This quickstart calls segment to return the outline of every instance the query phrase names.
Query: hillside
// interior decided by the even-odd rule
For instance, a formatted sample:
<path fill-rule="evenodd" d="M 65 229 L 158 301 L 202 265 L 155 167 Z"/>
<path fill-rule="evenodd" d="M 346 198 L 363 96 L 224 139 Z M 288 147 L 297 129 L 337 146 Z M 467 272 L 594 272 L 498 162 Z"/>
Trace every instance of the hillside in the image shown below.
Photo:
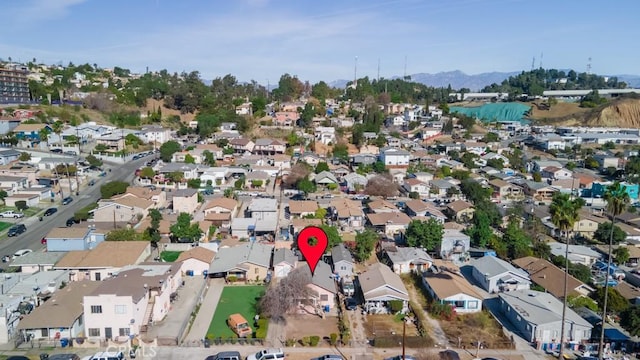
<path fill-rule="evenodd" d="M 609 127 L 640 128 L 640 99 L 630 99 L 617 99 L 594 109 L 588 109 L 580 108 L 577 103 L 559 103 L 553 106 L 549 110 L 545 110 L 543 106 L 536 106 L 534 104 L 530 118 L 536 123 L 560 126 L 578 126 Z"/>

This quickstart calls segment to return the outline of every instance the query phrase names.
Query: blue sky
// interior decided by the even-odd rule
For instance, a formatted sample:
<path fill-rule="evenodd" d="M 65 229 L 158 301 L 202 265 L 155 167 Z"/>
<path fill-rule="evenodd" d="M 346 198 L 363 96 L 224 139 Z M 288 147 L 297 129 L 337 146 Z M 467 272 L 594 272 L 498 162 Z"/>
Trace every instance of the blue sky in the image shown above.
<path fill-rule="evenodd" d="M 3 24 L 0 28 L 0 58 L 27 61 L 33 58 L 46 63 L 95 63 L 103 67 L 121 66 L 136 71 L 167 69 L 172 72 L 198 70 L 206 80 L 230 73 L 242 81 L 255 80 L 261 83 L 275 83 L 284 72 L 312 81 L 353 78 L 355 57 L 358 57 L 358 76 L 376 77 L 379 58 L 381 77 L 403 75 L 406 56 L 407 74 L 459 70 L 472 74 L 484 72 L 528 70 L 535 55 L 537 65 L 542 52 L 544 68 L 571 68 L 585 72 L 589 56 L 592 58 L 592 71 L 601 74 L 640 74 L 640 50 L 637 46 L 640 33 L 637 17 L 640 12 L 640 0 L 622 0 L 610 2 L 591 0 L 328 0 L 318 1 L 296 0 L 4 0 L 2 6 Z"/>

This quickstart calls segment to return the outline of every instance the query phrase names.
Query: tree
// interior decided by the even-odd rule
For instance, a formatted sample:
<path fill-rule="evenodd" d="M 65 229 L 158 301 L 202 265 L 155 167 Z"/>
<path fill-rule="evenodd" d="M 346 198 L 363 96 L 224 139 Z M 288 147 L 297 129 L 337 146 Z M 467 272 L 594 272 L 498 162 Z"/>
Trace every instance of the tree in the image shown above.
<path fill-rule="evenodd" d="M 489 217 L 485 211 L 481 209 L 475 211 L 473 218 L 473 225 L 469 231 L 469 235 L 471 239 L 472 245 L 481 248 L 486 248 L 492 238 L 493 234 L 491 227 L 491 223 Z"/>
<path fill-rule="evenodd" d="M 345 162 L 348 161 L 349 156 L 347 144 L 339 143 L 333 147 L 333 156 L 338 159 L 345 161 Z"/>
<path fill-rule="evenodd" d="M 260 313 L 268 317 L 273 321 L 278 322 L 284 321 L 286 314 L 297 306 L 300 299 L 308 298 L 312 290 L 307 286 L 311 281 L 310 273 L 306 269 L 301 267 L 293 270 L 285 277 L 276 282 L 272 282 L 259 302 L 258 306 Z"/>
<path fill-rule="evenodd" d="M 429 251 L 434 251 L 441 243 L 444 232 L 442 224 L 434 218 L 430 218 L 426 221 L 414 220 L 410 222 L 405 235 L 408 246 L 425 248 Z"/>
<path fill-rule="evenodd" d="M 100 190 L 102 199 L 108 199 L 115 195 L 117 195 L 125 193 L 129 183 L 121 181 L 113 181 L 105 184 L 101 186 Z"/>
<path fill-rule="evenodd" d="M 630 253 L 627 247 L 622 246 L 618 246 L 613 252 L 613 255 L 617 264 L 622 265 L 626 264 L 629 261 L 630 257 Z"/>
<path fill-rule="evenodd" d="M 365 187 L 364 191 L 367 195 L 389 197 L 398 195 L 398 188 L 391 178 L 391 176 L 387 174 L 380 174 L 382 175 L 377 175 L 368 180 L 367 184 Z"/>
<path fill-rule="evenodd" d="M 300 180 L 308 177 L 311 172 L 310 165 L 300 162 L 299 162 L 292 166 L 288 176 L 285 177 L 283 181 L 286 186 L 291 188 L 295 186 Z"/>
<path fill-rule="evenodd" d="M 121 229 L 115 229 L 108 232 L 105 239 L 107 241 L 138 241 L 142 240 L 141 234 L 136 232 L 135 229 L 129 228 L 123 228 Z"/>
<path fill-rule="evenodd" d="M 212 167 L 216 165 L 215 157 L 213 153 L 208 150 L 204 150 L 202 154 L 203 160 L 203 164 L 205 165 L 212 166 Z"/>
<path fill-rule="evenodd" d="M 607 268 L 605 279 L 602 317 L 603 321 L 606 321 L 608 302 L 608 298 L 610 294 L 609 290 L 609 282 L 610 270 L 612 259 L 612 253 L 614 229 L 616 218 L 618 216 L 627 209 L 630 203 L 630 198 L 625 186 L 616 181 L 612 185 L 608 186 L 603 197 L 607 204 L 606 208 L 611 218 L 611 226 L 608 245 Z M 601 332 L 599 342 L 599 357 L 601 357 L 604 344 L 604 332 L 605 326 L 601 326 Z"/>
<path fill-rule="evenodd" d="M 627 233 L 620 228 L 619 226 L 610 224 L 612 223 L 610 222 L 599 223 L 597 230 L 594 233 L 593 238 L 598 241 L 602 243 L 607 244 L 610 238 L 613 245 L 621 243 L 625 241 L 627 237 Z M 612 227 L 613 225 L 613 235 L 612 232 Z"/>
<path fill-rule="evenodd" d="M 604 298 L 607 297 L 608 299 L 608 305 L 607 312 L 617 314 L 627 309 L 630 305 L 627 299 L 620 294 L 617 289 L 609 287 L 598 287 L 594 293 L 592 294 L 592 298 L 599 304 L 604 304 Z"/>
<path fill-rule="evenodd" d="M 565 237 L 565 257 L 564 288 L 563 297 L 563 307 L 561 327 L 560 356 L 562 360 L 563 356 L 565 336 L 565 325 L 567 301 L 568 272 L 569 266 L 568 254 L 569 250 L 569 237 L 575 223 L 579 218 L 579 211 L 584 202 L 582 199 L 572 199 L 570 194 L 558 193 L 554 194 L 550 208 L 551 220 L 554 225 L 561 230 Z"/>
<path fill-rule="evenodd" d="M 27 162 L 31 160 L 31 155 L 27 152 L 22 152 L 19 157 L 18 160 L 20 161 Z"/>
<path fill-rule="evenodd" d="M 478 205 L 485 201 L 489 201 L 492 191 L 491 189 L 483 187 L 481 184 L 472 179 L 468 179 L 461 182 L 460 186 L 460 190 L 463 195 L 478 208 Z"/>
<path fill-rule="evenodd" d="M 45 127 L 41 129 L 40 129 L 38 133 L 39 138 L 41 142 L 44 142 L 48 144 L 48 142 L 49 136 L 51 132 L 49 128 Z"/>
<path fill-rule="evenodd" d="M 301 179 L 297 182 L 296 187 L 299 191 L 302 191 L 305 195 L 305 196 L 316 191 L 317 189 L 315 183 L 308 179 L 309 178 L 304 178 L 302 179 Z"/>
<path fill-rule="evenodd" d="M 339 233 L 336 227 L 329 225 L 324 224 L 319 226 L 326 234 L 328 239 L 328 244 L 327 249 L 329 250 L 333 248 L 335 246 L 341 243 L 342 243 L 342 238 Z"/>
<path fill-rule="evenodd" d="M 327 209 L 320 207 L 315 211 L 313 218 L 318 219 L 322 220 L 325 219 L 325 218 L 327 214 Z"/>
<path fill-rule="evenodd" d="M 180 213 L 177 218 L 176 223 L 170 226 L 170 231 L 172 235 L 172 240 L 182 242 L 195 242 L 199 240 L 202 234 L 202 230 L 200 228 L 198 223 L 191 223 L 192 218 L 190 214 L 186 213 Z"/>
<path fill-rule="evenodd" d="M 629 307 L 623 311 L 620 315 L 620 324 L 624 329 L 628 331 L 630 335 L 635 336 L 640 336 L 640 305 L 634 305 L 636 306 Z"/>
<path fill-rule="evenodd" d="M 530 256 L 532 252 L 531 249 L 531 241 L 523 230 L 520 225 L 520 219 L 516 215 L 512 215 L 509 220 L 507 227 L 504 232 L 502 240 L 507 247 L 508 257 L 514 259 L 526 256 Z"/>
<path fill-rule="evenodd" d="M 145 167 L 141 169 L 140 174 L 139 176 L 142 178 L 149 179 L 154 178 L 156 174 L 152 167 Z"/>
<path fill-rule="evenodd" d="M 568 299 L 567 301 L 569 306 L 573 309 L 578 309 L 582 307 L 585 307 L 593 311 L 598 311 L 598 304 L 592 299 L 584 296 L 572 295 L 568 295 Z"/>
<path fill-rule="evenodd" d="M 150 225 L 147 231 L 151 240 L 151 242 L 156 243 L 160 241 L 161 237 L 159 231 L 160 222 L 162 219 L 162 214 L 159 210 L 155 209 L 151 209 L 149 212 L 149 216 L 151 220 Z"/>
<path fill-rule="evenodd" d="M 0 190 L 0 199 L 3 203 L 4 204 L 6 205 L 5 200 L 7 196 L 8 198 L 8 193 L 4 190 Z"/>
<path fill-rule="evenodd" d="M 177 142 L 173 140 L 170 140 L 161 145 L 160 149 L 160 156 L 163 162 L 170 162 L 172 158 L 173 154 L 181 150 L 181 145 Z"/>
<path fill-rule="evenodd" d="M 184 163 L 191 164 L 195 164 L 195 158 L 190 154 L 186 154 L 184 159 Z"/>
<path fill-rule="evenodd" d="M 355 246 L 355 257 L 358 262 L 363 262 L 369 259 L 373 251 L 378 240 L 378 235 L 374 230 L 367 229 L 362 232 L 358 233 L 355 238 L 356 245 Z"/>
<path fill-rule="evenodd" d="M 500 141 L 499 136 L 497 133 L 493 132 L 489 132 L 485 134 L 485 135 L 482 139 L 483 142 L 488 143 L 496 142 Z"/>
<path fill-rule="evenodd" d="M 197 178 L 193 179 L 189 179 L 187 182 L 188 189 L 189 188 L 196 189 L 200 189 L 201 185 L 201 180 L 200 178 Z"/>
<path fill-rule="evenodd" d="M 63 129 L 64 125 L 61 121 L 57 121 L 52 124 L 52 131 L 58 136 L 59 142 L 60 147 L 62 147 L 62 138 L 60 135 Z"/>
<path fill-rule="evenodd" d="M 94 156 L 95 155 L 90 154 L 88 155 L 87 155 L 85 159 L 89 164 L 91 166 L 99 167 L 103 165 L 103 164 L 102 160 L 99 159 Z"/>
<path fill-rule="evenodd" d="M 323 171 L 328 171 L 330 170 L 328 165 L 326 162 L 322 161 L 317 163 L 315 170 L 315 173 L 318 174 Z"/>

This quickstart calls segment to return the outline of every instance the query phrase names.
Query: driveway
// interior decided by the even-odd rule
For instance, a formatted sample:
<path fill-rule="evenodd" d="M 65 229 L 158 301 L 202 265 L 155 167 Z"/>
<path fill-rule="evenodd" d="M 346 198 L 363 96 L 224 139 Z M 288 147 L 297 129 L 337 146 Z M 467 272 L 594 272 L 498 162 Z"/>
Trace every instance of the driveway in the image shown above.
<path fill-rule="evenodd" d="M 208 285 L 203 295 L 203 302 L 188 333 L 185 337 L 184 342 L 190 346 L 191 344 L 200 343 L 201 340 L 205 338 L 217 307 L 223 289 L 225 285 L 223 278 L 214 278 L 212 279 L 208 279 Z"/>
<path fill-rule="evenodd" d="M 179 343 L 188 323 L 192 312 L 200 299 L 201 290 L 205 285 L 205 280 L 202 276 L 190 277 L 184 276 L 185 285 L 178 289 L 178 298 L 173 304 L 167 316 L 161 321 L 156 323 L 150 327 L 147 333 L 144 337 L 148 339 L 176 339 Z"/>

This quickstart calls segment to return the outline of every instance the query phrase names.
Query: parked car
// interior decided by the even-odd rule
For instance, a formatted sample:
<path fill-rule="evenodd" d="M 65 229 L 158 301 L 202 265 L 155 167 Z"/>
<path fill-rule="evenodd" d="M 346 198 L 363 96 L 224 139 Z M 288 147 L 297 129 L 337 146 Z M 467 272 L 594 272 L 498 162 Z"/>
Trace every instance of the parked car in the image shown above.
<path fill-rule="evenodd" d="M 285 354 L 281 348 L 272 348 L 268 349 L 265 349 L 253 354 L 248 355 L 246 360 L 276 360 L 285 358 Z"/>
<path fill-rule="evenodd" d="M 56 213 L 59 210 L 56 208 L 48 208 L 44 213 L 43 215 L 46 216 L 50 216 Z"/>
<path fill-rule="evenodd" d="M 357 300 L 351 297 L 345 299 L 345 306 L 347 310 L 356 310 L 358 305 L 358 304 Z"/>
<path fill-rule="evenodd" d="M 81 222 L 75 219 L 77 218 L 73 217 L 70 217 L 66 222 L 66 226 L 69 227 L 74 226 L 72 225 L 77 224 Z"/>
<path fill-rule="evenodd" d="M 50 152 L 53 153 L 59 154 L 63 153 L 63 150 L 61 149 L 57 149 L 57 148 L 55 149 L 51 149 Z"/>
<path fill-rule="evenodd" d="M 62 200 L 62 205 L 66 205 L 70 204 L 73 200 L 73 198 L 71 197 L 67 197 Z"/>
<path fill-rule="evenodd" d="M 125 355 L 121 352 L 99 352 L 88 358 L 91 360 L 123 360 Z"/>
<path fill-rule="evenodd" d="M 23 224 L 19 224 L 15 225 L 8 230 L 7 236 L 10 237 L 14 237 L 26 232 L 27 229 L 25 225 Z"/>
<path fill-rule="evenodd" d="M 223 352 L 216 353 L 218 354 L 208 356 L 205 360 L 243 360 L 242 357 L 240 353 L 236 351 L 223 351 Z"/>
<path fill-rule="evenodd" d="M 390 358 L 386 358 L 385 360 L 403 360 L 403 356 L 402 355 L 398 355 Z M 413 356 L 409 355 L 405 355 L 404 358 L 404 360 L 415 360 L 415 358 Z"/>
<path fill-rule="evenodd" d="M 16 251 L 12 257 L 12 260 L 14 260 L 19 257 L 21 257 L 27 254 L 32 252 L 32 250 L 30 249 L 22 249 L 17 251 Z"/>
<path fill-rule="evenodd" d="M 24 214 L 15 212 L 11 210 L 10 210 L 0 213 L 0 218 L 20 218 L 24 217 Z"/>
<path fill-rule="evenodd" d="M 250 336 L 253 332 L 248 322 L 240 313 L 235 313 L 228 316 L 227 324 L 231 329 L 234 333 L 236 333 L 238 337 L 242 338 Z"/>
<path fill-rule="evenodd" d="M 344 358 L 342 356 L 334 354 L 326 354 L 328 355 L 323 355 L 319 357 L 313 358 L 310 360 L 344 360 Z"/>
<path fill-rule="evenodd" d="M 46 359 L 49 360 L 80 360 L 81 358 L 76 354 L 68 353 L 64 353 L 66 354 L 56 354 L 48 355 Z"/>
<path fill-rule="evenodd" d="M 460 360 L 460 356 L 459 355 L 456 351 L 452 350 L 443 350 L 445 351 L 441 351 L 439 354 L 441 360 Z"/>

